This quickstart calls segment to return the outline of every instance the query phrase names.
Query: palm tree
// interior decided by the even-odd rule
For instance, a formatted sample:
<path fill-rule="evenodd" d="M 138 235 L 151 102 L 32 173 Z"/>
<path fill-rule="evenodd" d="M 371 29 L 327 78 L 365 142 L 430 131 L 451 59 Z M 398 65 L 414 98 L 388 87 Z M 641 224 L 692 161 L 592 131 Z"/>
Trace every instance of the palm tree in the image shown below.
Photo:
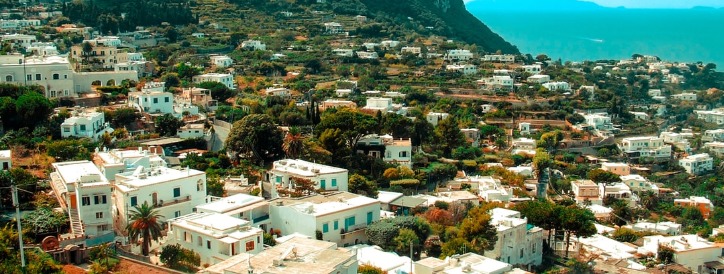
<path fill-rule="evenodd" d="M 126 228 L 129 234 L 131 241 L 137 242 L 139 238 L 143 238 L 142 253 L 144 256 L 148 256 L 151 241 L 157 241 L 161 236 L 161 227 L 158 221 L 159 218 L 164 218 L 155 210 L 155 206 L 149 206 L 147 202 L 144 202 L 140 207 L 136 206 L 131 210 L 130 221 Z"/>
<path fill-rule="evenodd" d="M 303 147 L 303 138 L 300 129 L 297 127 L 291 127 L 284 137 L 284 141 L 282 147 L 287 157 L 295 159 L 301 154 Z"/>

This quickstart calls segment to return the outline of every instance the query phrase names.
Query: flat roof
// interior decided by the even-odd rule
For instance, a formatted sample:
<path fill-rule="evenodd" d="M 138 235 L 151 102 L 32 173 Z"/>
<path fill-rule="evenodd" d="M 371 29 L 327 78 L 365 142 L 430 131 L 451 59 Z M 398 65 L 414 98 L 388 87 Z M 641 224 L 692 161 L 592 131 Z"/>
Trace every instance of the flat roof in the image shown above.
<path fill-rule="evenodd" d="M 378 200 L 383 203 L 390 203 L 403 195 L 402 193 L 385 191 L 378 191 L 378 195 L 377 200 Z"/>
<path fill-rule="evenodd" d="M 246 194 L 241 193 L 219 199 L 205 204 L 197 205 L 196 208 L 200 210 L 221 213 L 226 213 L 230 211 L 248 206 L 254 204 L 258 203 L 269 204 L 261 197 L 253 196 Z"/>
<path fill-rule="evenodd" d="M 0 158 L 11 158 L 12 152 L 11 150 L 0 150 Z"/>
<path fill-rule="evenodd" d="M 205 174 L 205 172 L 187 168 L 182 170 L 178 170 L 162 166 L 156 167 L 149 169 L 139 165 L 135 170 L 119 174 L 116 175 L 116 185 L 120 190 L 125 192 L 135 188 L 142 187 L 159 183 L 171 181 Z M 151 175 L 147 175 L 149 171 Z"/>
<path fill-rule="evenodd" d="M 248 227 L 249 222 L 244 220 L 229 216 L 224 214 L 214 213 L 192 213 L 173 220 L 171 225 L 176 226 L 208 235 L 212 235 L 216 238 L 227 238 L 240 239 L 252 236 L 260 233 L 262 231 L 258 228 Z M 227 230 L 229 234 L 224 234 Z M 227 239 L 227 242 L 232 239 Z"/>
<path fill-rule="evenodd" d="M 414 208 L 415 207 L 425 204 L 428 200 L 423 198 L 407 196 L 402 196 L 398 198 L 389 203 L 389 204 L 398 206 Z"/>
<path fill-rule="evenodd" d="M 87 182 L 90 183 L 109 184 L 105 177 L 100 171 L 92 162 L 85 160 L 81 161 L 73 161 L 69 162 L 53 163 L 52 165 L 61 178 L 66 184 L 81 181 L 82 177 L 90 175 L 97 175 L 97 178 L 93 178 L 94 182 Z"/>
<path fill-rule="evenodd" d="M 352 208 L 374 204 L 379 204 L 378 200 L 363 196 L 347 192 L 338 192 L 328 195 L 315 195 L 298 198 L 279 198 L 271 201 L 272 206 L 287 206 L 303 213 L 315 216 L 320 216 L 336 212 L 344 211 Z"/>
<path fill-rule="evenodd" d="M 172 137 L 168 137 L 170 138 L 161 138 L 144 142 L 139 143 L 147 146 L 157 146 L 168 145 L 183 142 L 184 140 L 180 138 Z"/>
<path fill-rule="evenodd" d="M 330 174 L 348 172 L 346 169 L 314 163 L 302 160 L 296 159 L 287 159 L 273 162 L 273 169 L 271 170 L 289 173 L 298 175 L 308 177 L 314 176 L 320 174 Z"/>

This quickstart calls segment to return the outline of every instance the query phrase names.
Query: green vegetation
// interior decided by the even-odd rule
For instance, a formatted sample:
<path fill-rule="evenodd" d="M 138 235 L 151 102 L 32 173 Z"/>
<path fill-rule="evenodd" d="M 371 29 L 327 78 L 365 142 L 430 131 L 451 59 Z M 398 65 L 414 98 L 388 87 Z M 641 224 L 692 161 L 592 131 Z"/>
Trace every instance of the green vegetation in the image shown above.
<path fill-rule="evenodd" d="M 173 245 L 167 245 L 163 247 L 159 256 L 160 259 L 163 264 L 173 269 L 186 272 L 193 272 L 197 271 L 200 264 L 200 256 L 196 253 L 191 250 L 181 247 L 178 243 Z"/>

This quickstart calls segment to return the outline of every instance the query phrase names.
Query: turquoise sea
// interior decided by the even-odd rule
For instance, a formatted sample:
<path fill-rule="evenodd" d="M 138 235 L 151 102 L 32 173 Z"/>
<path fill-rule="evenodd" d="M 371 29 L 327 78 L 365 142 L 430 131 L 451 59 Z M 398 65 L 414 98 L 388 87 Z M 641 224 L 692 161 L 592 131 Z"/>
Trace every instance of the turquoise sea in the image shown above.
<path fill-rule="evenodd" d="M 720 71 L 724 66 L 724 9 L 691 9 L 673 10 L 611 9 L 586 11 L 499 11 L 471 10 L 474 15 L 505 39 L 518 47 L 522 53 L 529 53 L 535 56 L 543 52 L 554 59 L 560 58 L 564 61 L 573 61 L 628 58 L 635 53 L 658 56 L 664 60 L 712 63 L 718 64 Z"/>

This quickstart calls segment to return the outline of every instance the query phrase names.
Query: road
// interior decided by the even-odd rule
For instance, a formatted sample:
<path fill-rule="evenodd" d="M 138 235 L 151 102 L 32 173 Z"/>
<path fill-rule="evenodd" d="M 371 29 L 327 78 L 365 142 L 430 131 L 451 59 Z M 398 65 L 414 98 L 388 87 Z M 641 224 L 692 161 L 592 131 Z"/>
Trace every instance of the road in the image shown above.
<path fill-rule="evenodd" d="M 211 146 L 210 150 L 213 151 L 220 151 L 224 148 L 224 144 L 229 134 L 229 129 L 221 126 L 215 125 L 213 125 L 214 131 L 215 131 L 212 137 L 210 142 Z"/>

